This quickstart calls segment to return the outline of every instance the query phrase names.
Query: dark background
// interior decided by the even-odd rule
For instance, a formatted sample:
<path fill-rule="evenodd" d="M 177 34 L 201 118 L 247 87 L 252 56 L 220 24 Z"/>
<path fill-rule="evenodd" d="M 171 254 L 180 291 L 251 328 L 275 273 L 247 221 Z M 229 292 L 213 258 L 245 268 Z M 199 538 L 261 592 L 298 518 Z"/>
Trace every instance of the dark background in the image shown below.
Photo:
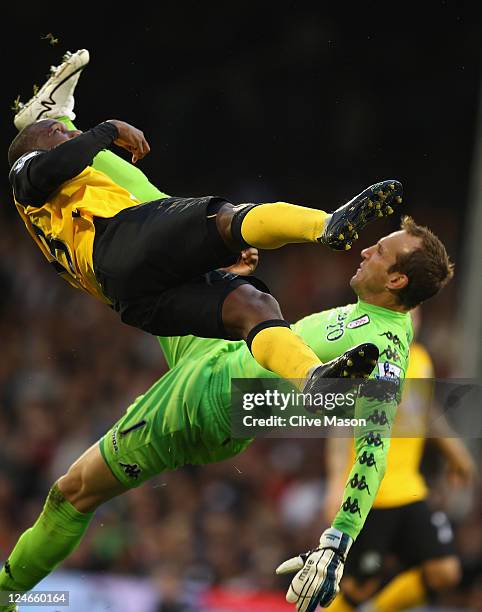
<path fill-rule="evenodd" d="M 235 202 L 280 200 L 332 210 L 373 182 L 390 177 L 404 182 L 404 211 L 440 235 L 457 267 L 456 278 L 444 292 L 424 307 L 421 338 L 433 356 L 438 377 L 452 376 L 461 347 L 456 328 L 469 197 L 469 184 L 479 99 L 481 25 L 475 14 L 476 3 L 425 2 L 412 9 L 393 3 L 249 2 L 237 3 L 163 2 L 127 5 L 83 4 L 73 7 L 19 4 L 2 9 L 1 148 L 4 152 L 4 170 L 0 183 L 0 477 L 0 558 L 4 558 L 20 533 L 37 515 L 50 484 L 121 415 L 129 403 L 166 370 L 154 338 L 120 324 L 111 311 L 56 279 L 17 218 L 8 183 L 7 148 L 16 132 L 10 107 L 17 95 L 25 102 L 66 50 L 89 49 L 92 61 L 81 76 L 76 93 L 77 126 L 83 130 L 108 118 L 123 119 L 144 130 L 153 150 L 139 165 L 162 191 L 179 196 L 219 194 Z M 79 569 L 150 574 L 156 568 L 181 582 L 199 562 L 210 584 L 226 585 L 239 580 L 257 588 L 280 588 L 271 571 L 281 559 L 313 544 L 320 532 L 319 514 L 293 529 L 283 517 L 283 504 L 296 490 L 316 492 L 324 486 L 318 441 L 258 442 L 241 458 L 202 470 L 185 470 L 163 477 L 163 488 L 145 487 L 103 508 L 87 539 L 65 566 Z M 262 255 L 259 275 L 270 285 L 290 322 L 311 312 L 354 300 L 347 283 L 359 260 L 359 250 L 398 226 L 400 213 L 368 229 L 350 254 L 332 253 L 310 246 L 293 246 Z M 460 550 L 468 567 L 480 567 L 482 531 L 480 491 L 461 509 L 457 495 L 442 486 L 433 494 L 458 528 Z M 460 605 L 475 601 L 474 569 L 459 593 Z M 55 46 L 43 38 L 49 33 L 60 40 Z"/>
<path fill-rule="evenodd" d="M 480 23 L 462 3 L 428 2 L 412 13 L 369 2 L 352 10 L 350 2 L 333 11 L 301 2 L 226 3 L 224 8 L 207 8 L 204 3 L 159 3 L 159 7 L 121 10 L 101 6 L 65 15 L 46 14 L 45 7 L 37 5 L 17 15 L 10 34 L 4 31 L 2 106 L 5 118 L 1 141 L 5 149 L 16 132 L 8 120 L 8 107 L 17 94 L 26 102 L 33 83 L 43 83 L 48 65 L 58 63 L 62 51 L 87 47 L 93 58 L 76 94 L 79 126 L 84 128 L 110 117 L 120 117 L 142 128 L 152 143 L 152 153 L 142 166 L 154 182 L 174 194 L 219 193 L 235 199 L 280 198 L 329 208 L 366 184 L 385 177 L 397 177 L 406 184 L 406 210 L 437 226 L 437 211 L 461 214 L 466 205 L 468 169 L 472 153 L 480 67 Z M 55 46 L 40 38 L 50 32 L 60 40 Z"/>

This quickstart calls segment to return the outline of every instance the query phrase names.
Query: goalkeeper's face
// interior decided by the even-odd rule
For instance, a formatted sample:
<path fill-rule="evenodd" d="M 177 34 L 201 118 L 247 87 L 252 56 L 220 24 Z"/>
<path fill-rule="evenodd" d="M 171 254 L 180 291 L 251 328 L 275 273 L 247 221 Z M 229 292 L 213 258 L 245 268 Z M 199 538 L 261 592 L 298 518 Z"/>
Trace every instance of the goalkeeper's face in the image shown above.
<path fill-rule="evenodd" d="M 362 261 L 350 281 L 350 285 L 357 295 L 362 299 L 385 293 L 389 294 L 404 287 L 408 282 L 407 276 L 395 271 L 389 272 L 390 268 L 394 265 L 399 255 L 410 252 L 420 246 L 420 239 L 409 234 L 405 230 L 400 230 L 382 238 L 374 245 L 361 251 Z"/>

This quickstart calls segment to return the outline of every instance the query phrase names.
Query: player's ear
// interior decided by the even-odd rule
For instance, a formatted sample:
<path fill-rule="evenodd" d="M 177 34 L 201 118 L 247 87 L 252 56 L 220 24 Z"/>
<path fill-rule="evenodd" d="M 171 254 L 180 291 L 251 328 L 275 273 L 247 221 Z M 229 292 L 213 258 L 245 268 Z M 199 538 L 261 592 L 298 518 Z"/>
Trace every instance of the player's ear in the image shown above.
<path fill-rule="evenodd" d="M 398 290 L 402 289 L 408 285 L 408 277 L 406 274 L 398 272 L 389 273 L 386 285 L 387 289 L 392 290 Z"/>

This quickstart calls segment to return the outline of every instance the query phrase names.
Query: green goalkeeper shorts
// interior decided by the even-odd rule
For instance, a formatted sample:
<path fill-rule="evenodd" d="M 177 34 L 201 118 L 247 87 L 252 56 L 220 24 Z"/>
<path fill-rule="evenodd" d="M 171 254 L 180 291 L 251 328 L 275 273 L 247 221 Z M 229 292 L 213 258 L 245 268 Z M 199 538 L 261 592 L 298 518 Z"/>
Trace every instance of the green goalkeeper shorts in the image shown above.
<path fill-rule="evenodd" d="M 128 488 L 136 487 L 152 477 L 166 470 L 174 470 L 186 464 L 204 464 L 220 461 L 236 455 L 249 445 L 252 439 L 233 439 L 231 435 L 230 418 L 230 379 L 227 369 L 223 367 L 223 358 L 226 342 L 221 340 L 196 338 L 191 335 L 174 338 L 161 338 L 160 342 L 171 369 L 144 394 L 135 400 L 124 415 L 100 440 L 100 449 L 105 461 L 117 479 Z"/>

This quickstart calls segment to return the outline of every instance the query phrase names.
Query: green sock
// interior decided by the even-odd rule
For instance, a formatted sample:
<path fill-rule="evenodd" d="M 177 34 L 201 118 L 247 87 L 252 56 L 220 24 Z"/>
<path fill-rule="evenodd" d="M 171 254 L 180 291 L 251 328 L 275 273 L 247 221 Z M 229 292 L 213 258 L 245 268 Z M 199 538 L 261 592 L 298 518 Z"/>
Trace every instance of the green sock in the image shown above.
<path fill-rule="evenodd" d="M 147 202 L 163 198 L 170 197 L 154 186 L 140 169 L 109 150 L 103 150 L 94 157 L 93 168 L 107 175 L 113 181 L 131 193 L 141 202 Z M 60 117 L 56 119 L 62 122 L 71 130 L 77 129 L 76 127 L 68 117 Z"/>
<path fill-rule="evenodd" d="M 0 572 L 0 591 L 18 591 L 22 592 L 30 590 L 48 574 L 77 547 L 84 533 L 92 518 L 93 513 L 81 513 L 69 502 L 64 497 L 55 484 L 50 491 L 42 512 L 34 525 L 23 533 Z M 0 611 L 8 609 L 0 605 Z"/>

